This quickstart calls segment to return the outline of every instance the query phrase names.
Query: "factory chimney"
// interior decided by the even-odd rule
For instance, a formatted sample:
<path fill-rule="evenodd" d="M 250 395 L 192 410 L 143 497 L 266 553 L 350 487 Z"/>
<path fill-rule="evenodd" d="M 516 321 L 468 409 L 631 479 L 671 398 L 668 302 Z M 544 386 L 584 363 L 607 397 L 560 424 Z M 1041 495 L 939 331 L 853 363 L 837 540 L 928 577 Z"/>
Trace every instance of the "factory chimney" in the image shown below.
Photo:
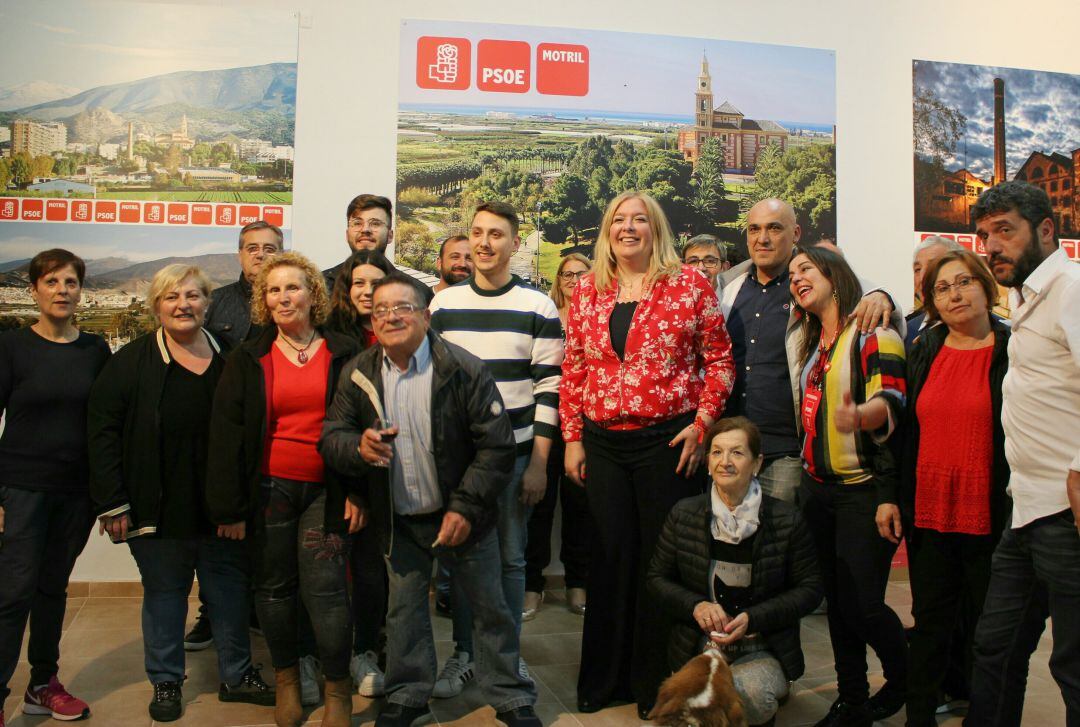
<path fill-rule="evenodd" d="M 994 78 L 994 175 L 993 184 L 998 184 L 1006 180 L 1005 118 L 1004 101 L 1004 81 L 1000 78 Z"/>

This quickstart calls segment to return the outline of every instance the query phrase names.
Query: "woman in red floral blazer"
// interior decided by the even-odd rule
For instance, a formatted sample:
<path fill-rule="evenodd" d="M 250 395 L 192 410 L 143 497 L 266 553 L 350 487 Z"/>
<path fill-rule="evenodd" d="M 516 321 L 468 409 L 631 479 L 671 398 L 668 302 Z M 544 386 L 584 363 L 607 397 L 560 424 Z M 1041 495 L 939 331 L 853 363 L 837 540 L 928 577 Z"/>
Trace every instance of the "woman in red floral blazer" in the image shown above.
<path fill-rule="evenodd" d="M 679 499 L 701 493 L 704 483 L 696 475 L 702 456 L 701 437 L 722 411 L 735 377 L 730 342 L 717 298 L 704 275 L 679 261 L 669 223 L 656 200 L 642 192 L 625 192 L 608 204 L 595 248 L 595 267 L 576 287 L 567 322 L 566 354 L 560 391 L 560 414 L 566 447 L 566 475 L 586 489 L 589 508 L 596 524 L 588 587 L 590 599 L 585 618 L 577 705 L 582 712 L 594 712 L 617 700 L 636 700 L 642 718 L 651 710 L 660 683 L 666 675 L 666 627 L 662 613 L 643 588 L 640 573 L 648 564 L 668 512 Z"/>

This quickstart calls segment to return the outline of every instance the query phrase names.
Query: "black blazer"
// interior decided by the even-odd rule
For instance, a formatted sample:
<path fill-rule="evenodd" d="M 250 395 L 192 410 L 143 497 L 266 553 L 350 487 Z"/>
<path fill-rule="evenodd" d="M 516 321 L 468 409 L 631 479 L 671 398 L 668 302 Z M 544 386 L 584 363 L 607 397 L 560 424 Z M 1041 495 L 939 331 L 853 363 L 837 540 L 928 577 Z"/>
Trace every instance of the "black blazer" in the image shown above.
<path fill-rule="evenodd" d="M 278 333 L 277 326 L 269 325 L 255 338 L 243 343 L 229 355 L 216 391 L 211 422 L 211 442 L 208 458 L 207 501 L 211 523 L 226 524 L 252 520 L 263 475 L 261 469 L 265 444 L 267 406 L 264 373 L 260 359 L 270 352 Z M 319 327 L 331 357 L 325 406 L 329 408 L 340 375 L 347 361 L 357 353 L 358 345 L 353 339 Z M 326 503 L 325 532 L 345 533 L 344 510 L 348 482 L 329 466 L 325 471 Z"/>
<path fill-rule="evenodd" d="M 920 430 L 916 408 L 918 399 L 934 361 L 943 346 L 949 330 L 944 324 L 925 328 L 912 347 L 907 358 L 907 392 L 903 435 L 899 440 L 903 449 L 898 455 L 900 467 L 899 487 L 886 502 L 899 505 L 906 532 L 911 532 L 914 519 L 914 507 Z M 1006 491 L 1010 476 L 1010 469 L 1004 451 L 1004 434 L 1001 419 L 1003 380 L 1008 368 L 1008 343 L 1011 329 L 999 319 L 992 316 L 992 328 L 995 338 L 989 374 L 993 421 L 993 452 L 991 494 L 991 534 L 996 537 L 1000 535 L 1011 512 L 1012 502 Z"/>
<path fill-rule="evenodd" d="M 472 530 L 465 544 L 473 543 L 490 531 L 497 518 L 498 496 L 510 483 L 516 456 L 513 429 L 494 380 L 483 361 L 429 330 L 428 334 L 433 366 L 431 409 L 434 458 L 445 509 L 459 513 L 469 521 Z M 328 413 L 318 448 L 327 464 L 359 481 L 371 505 L 372 523 L 380 537 L 384 553 L 389 554 L 392 544 L 393 505 L 387 468 L 369 466 L 357 452 L 359 437 L 373 422 L 376 412 L 368 396 L 353 379 L 354 373 L 361 374 L 369 380 L 382 398 L 383 348 L 375 344 L 349 363 L 342 375 L 334 402 Z"/>
<path fill-rule="evenodd" d="M 131 533 L 136 534 L 153 534 L 158 526 L 162 496 L 161 442 L 164 435 L 159 410 L 171 360 L 163 330 L 159 329 L 130 342 L 110 358 L 91 389 L 88 405 L 88 440 L 90 475 L 90 490 L 96 514 L 114 516 L 127 512 L 132 522 Z M 215 356 L 221 356 L 219 343 L 204 329 Z"/>
<path fill-rule="evenodd" d="M 820 602 L 824 592 L 814 544 L 807 526 L 795 506 L 763 494 L 759 516 L 760 524 L 753 545 L 751 585 L 751 595 L 754 605 L 745 610 L 749 617 L 748 633 L 760 633 L 781 665 L 788 680 L 799 679 L 805 668 L 800 639 L 800 618 L 810 613 Z M 703 633 L 693 618 L 693 609 L 699 602 L 710 600 L 711 492 L 682 500 L 673 507 L 662 530 L 646 578 L 648 590 L 659 602 L 673 622 L 668 649 L 670 668 L 675 671 L 697 654 Z"/>

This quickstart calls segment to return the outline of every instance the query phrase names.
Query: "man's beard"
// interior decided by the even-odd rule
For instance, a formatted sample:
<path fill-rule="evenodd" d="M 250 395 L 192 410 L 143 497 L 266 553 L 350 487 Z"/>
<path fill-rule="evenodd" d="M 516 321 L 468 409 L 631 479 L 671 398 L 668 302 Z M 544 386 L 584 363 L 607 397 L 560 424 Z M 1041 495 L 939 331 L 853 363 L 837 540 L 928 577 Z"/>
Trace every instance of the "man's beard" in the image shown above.
<path fill-rule="evenodd" d="M 467 271 L 448 269 L 442 273 L 442 280 L 449 285 L 454 285 L 467 279 L 471 274 Z"/>
<path fill-rule="evenodd" d="M 1024 283 L 1029 276 L 1044 260 L 1036 232 L 1032 228 L 1030 242 L 1018 259 L 1014 260 L 1011 272 L 1004 278 L 999 278 L 995 275 L 997 282 L 1004 287 L 1011 288 L 1018 287 Z M 992 270 L 996 260 L 1005 256 L 991 255 L 989 264 Z"/>

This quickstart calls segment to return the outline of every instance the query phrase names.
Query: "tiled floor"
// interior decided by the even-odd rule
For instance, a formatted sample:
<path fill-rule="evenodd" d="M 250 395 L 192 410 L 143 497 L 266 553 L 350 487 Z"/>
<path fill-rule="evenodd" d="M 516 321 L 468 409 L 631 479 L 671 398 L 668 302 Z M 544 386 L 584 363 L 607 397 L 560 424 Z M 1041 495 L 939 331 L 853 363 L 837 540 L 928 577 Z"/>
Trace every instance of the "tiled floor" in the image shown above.
<path fill-rule="evenodd" d="M 62 643 L 61 679 L 73 693 L 91 703 L 93 723 L 105 725 L 151 725 L 146 709 L 152 691 L 143 673 L 139 598 L 71 598 Z M 561 591 L 551 591 L 537 618 L 523 626 L 522 651 L 540 692 L 536 710 L 546 725 L 619 727 L 642 724 L 631 704 L 587 715 L 574 713 L 581 619 L 565 610 Z M 804 618 L 802 630 L 807 670 L 778 716 L 777 725 L 808 725 L 819 720 L 836 696 L 835 680 L 824 615 Z M 184 717 L 174 724 L 207 727 L 273 725 L 271 708 L 237 704 L 218 703 L 216 653 L 211 649 L 189 655 Z M 1059 690 L 1047 671 L 1050 640 L 1046 633 L 1032 662 L 1023 724 L 1038 727 L 1065 724 L 1064 709 Z M 433 702 L 433 710 L 441 725 L 497 725 L 493 711 L 467 690 L 460 698 Z M 23 727 L 51 724 L 46 718 L 21 715 L 21 695 L 28 676 L 28 663 L 20 661 L 11 684 L 14 693 L 5 704 L 9 727 Z M 910 597 L 907 582 L 895 581 L 888 586 L 888 601 L 910 625 Z M 355 696 L 353 726 L 370 725 L 378 712 L 379 702 Z M 432 619 L 441 661 L 450 651 L 450 622 L 442 617 Z M 270 678 L 269 658 L 262 638 L 253 637 L 255 661 L 268 665 L 263 674 Z M 872 684 L 875 689 L 882 681 L 877 661 L 871 655 Z M 307 724 L 320 724 L 320 707 L 309 714 Z M 952 715 L 938 723 L 958 727 L 962 719 Z M 902 712 L 884 724 L 900 726 L 904 723 Z"/>

